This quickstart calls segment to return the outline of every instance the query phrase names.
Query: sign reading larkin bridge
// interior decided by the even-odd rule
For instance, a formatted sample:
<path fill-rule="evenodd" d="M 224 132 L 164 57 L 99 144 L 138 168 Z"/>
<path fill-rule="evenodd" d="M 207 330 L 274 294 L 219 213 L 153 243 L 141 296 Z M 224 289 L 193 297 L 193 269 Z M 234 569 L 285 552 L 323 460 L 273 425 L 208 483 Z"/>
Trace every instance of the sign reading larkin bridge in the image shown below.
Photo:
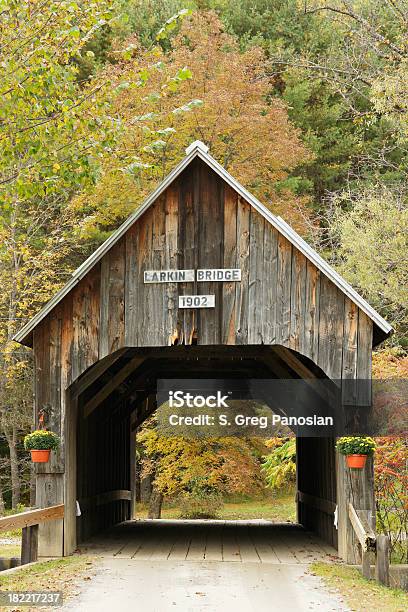
<path fill-rule="evenodd" d="M 241 281 L 241 269 L 197 269 L 197 277 L 195 274 L 195 270 L 190 269 L 188 270 L 150 270 L 144 272 L 144 283 L 161 283 L 184 282 L 193 282 L 196 280 L 199 282 L 211 282 L 218 281 L 222 282 Z"/>
<path fill-rule="evenodd" d="M 144 284 L 161 283 L 188 282 L 193 282 L 197 279 L 197 282 L 232 282 L 241 281 L 241 269 L 198 269 L 196 275 L 195 270 L 190 269 L 188 270 L 152 270 L 144 271 Z M 178 301 L 178 306 L 183 309 L 190 308 L 215 308 L 215 295 L 180 295 Z"/>

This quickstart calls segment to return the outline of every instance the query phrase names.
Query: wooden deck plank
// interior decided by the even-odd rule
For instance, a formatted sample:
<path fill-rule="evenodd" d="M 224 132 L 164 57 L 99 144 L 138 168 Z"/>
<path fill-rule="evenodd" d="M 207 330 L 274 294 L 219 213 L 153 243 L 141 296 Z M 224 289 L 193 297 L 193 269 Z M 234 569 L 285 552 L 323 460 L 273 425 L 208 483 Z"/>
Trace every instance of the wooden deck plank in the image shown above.
<path fill-rule="evenodd" d="M 205 555 L 205 559 L 209 561 L 223 561 L 222 552 L 222 534 L 223 526 L 213 526 L 207 529 L 207 537 Z"/>
<path fill-rule="evenodd" d="M 241 562 L 242 561 L 239 548 L 236 537 L 234 529 L 230 526 L 226 525 L 223 530 L 222 535 L 222 555 L 223 561 Z"/>
<path fill-rule="evenodd" d="M 250 536 L 261 562 L 264 563 L 280 563 L 281 561 L 276 553 L 275 548 L 271 544 L 268 534 L 267 530 L 259 527 L 250 531 Z"/>
<path fill-rule="evenodd" d="M 168 557 L 169 560 L 185 560 L 187 556 L 189 549 L 191 541 L 192 535 L 190 530 L 182 529 L 179 533 L 177 538 L 170 550 Z"/>
<path fill-rule="evenodd" d="M 198 530 L 192 529 L 191 534 L 191 540 L 190 544 L 186 558 L 188 560 L 204 560 L 205 556 L 207 533 L 205 527 L 200 527 Z"/>
<path fill-rule="evenodd" d="M 249 529 L 246 527 L 241 527 L 237 533 L 237 539 L 240 551 L 242 562 L 255 562 L 259 563 L 261 561 L 253 542 L 249 534 Z"/>

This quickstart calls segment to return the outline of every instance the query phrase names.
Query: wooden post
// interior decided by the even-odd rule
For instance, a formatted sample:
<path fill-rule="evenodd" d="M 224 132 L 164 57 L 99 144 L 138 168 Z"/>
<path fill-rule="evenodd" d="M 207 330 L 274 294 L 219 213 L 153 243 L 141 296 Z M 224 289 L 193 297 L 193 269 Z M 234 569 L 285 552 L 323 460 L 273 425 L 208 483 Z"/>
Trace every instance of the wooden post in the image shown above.
<path fill-rule="evenodd" d="M 372 553 L 368 551 L 363 551 L 362 554 L 362 575 L 367 579 L 371 579 L 371 561 Z"/>
<path fill-rule="evenodd" d="M 374 469 L 373 458 L 368 456 L 365 469 L 351 469 L 347 467 L 345 456 L 337 453 L 337 480 L 338 526 L 338 545 L 339 555 L 346 563 L 353 564 L 360 564 L 362 561 L 361 556 L 358 551 L 358 541 L 349 518 L 349 503 L 351 503 L 356 511 L 364 510 L 367 521 L 371 528 L 375 531 Z"/>
<path fill-rule="evenodd" d="M 132 413 L 130 417 L 130 429 L 129 433 L 130 437 L 129 454 L 130 483 L 131 498 L 130 503 L 130 514 L 129 518 L 133 520 L 135 516 L 136 490 L 136 432 L 133 427 L 137 420 L 137 412 L 135 409 Z"/>
<path fill-rule="evenodd" d="M 376 564 L 376 580 L 385 586 L 389 586 L 389 563 L 390 541 L 388 536 L 382 534 L 377 536 Z"/>
<path fill-rule="evenodd" d="M 22 528 L 22 535 L 21 558 L 21 565 L 37 561 L 38 555 L 38 524 Z"/>
<path fill-rule="evenodd" d="M 64 486 L 65 513 L 64 524 L 64 547 L 63 556 L 71 555 L 77 547 L 77 525 L 76 510 L 77 488 L 77 429 L 78 397 L 71 397 L 67 391 L 68 396 L 66 401 L 67 407 L 65 418 L 65 463 Z"/>

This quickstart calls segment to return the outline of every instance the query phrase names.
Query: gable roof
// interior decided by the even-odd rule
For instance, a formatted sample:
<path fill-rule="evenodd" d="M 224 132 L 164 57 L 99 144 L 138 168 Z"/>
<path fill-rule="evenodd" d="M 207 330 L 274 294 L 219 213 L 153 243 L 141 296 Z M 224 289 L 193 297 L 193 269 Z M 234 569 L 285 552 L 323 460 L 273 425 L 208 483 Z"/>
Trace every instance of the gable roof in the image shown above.
<path fill-rule="evenodd" d="M 87 260 L 76 269 L 71 278 L 35 316 L 12 338 L 19 343 L 30 345 L 30 337 L 33 330 L 111 248 L 126 232 L 134 223 L 197 156 L 204 162 L 252 206 L 278 231 L 301 252 L 369 317 L 374 323 L 380 333 L 375 334 L 374 345 L 379 343 L 393 332 L 392 326 L 373 308 L 309 245 L 280 217 L 274 215 L 222 167 L 208 152 L 208 147 L 200 141 L 194 141 L 186 150 L 186 155 L 183 159 L 145 200 L 142 204 L 105 242 L 101 244 Z"/>

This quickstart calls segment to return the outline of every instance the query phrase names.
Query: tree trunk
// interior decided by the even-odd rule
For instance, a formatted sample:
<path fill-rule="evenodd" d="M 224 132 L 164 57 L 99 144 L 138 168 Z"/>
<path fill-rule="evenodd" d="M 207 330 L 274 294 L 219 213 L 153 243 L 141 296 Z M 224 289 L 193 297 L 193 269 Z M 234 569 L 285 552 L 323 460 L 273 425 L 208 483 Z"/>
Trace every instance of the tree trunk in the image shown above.
<path fill-rule="evenodd" d="M 161 512 L 163 497 L 162 493 L 153 487 L 150 499 L 149 505 L 148 518 L 151 519 L 159 519 L 161 516 Z"/>
<path fill-rule="evenodd" d="M 18 458 L 17 453 L 17 428 L 13 427 L 11 431 L 9 430 L 5 430 L 6 437 L 9 448 L 10 460 L 11 481 L 12 497 L 12 509 L 16 509 L 20 501 L 21 483 L 19 472 Z"/>
<path fill-rule="evenodd" d="M 4 514 L 5 508 L 4 500 L 3 496 L 3 492 L 2 490 L 1 479 L 0 482 L 0 516 Z"/>

